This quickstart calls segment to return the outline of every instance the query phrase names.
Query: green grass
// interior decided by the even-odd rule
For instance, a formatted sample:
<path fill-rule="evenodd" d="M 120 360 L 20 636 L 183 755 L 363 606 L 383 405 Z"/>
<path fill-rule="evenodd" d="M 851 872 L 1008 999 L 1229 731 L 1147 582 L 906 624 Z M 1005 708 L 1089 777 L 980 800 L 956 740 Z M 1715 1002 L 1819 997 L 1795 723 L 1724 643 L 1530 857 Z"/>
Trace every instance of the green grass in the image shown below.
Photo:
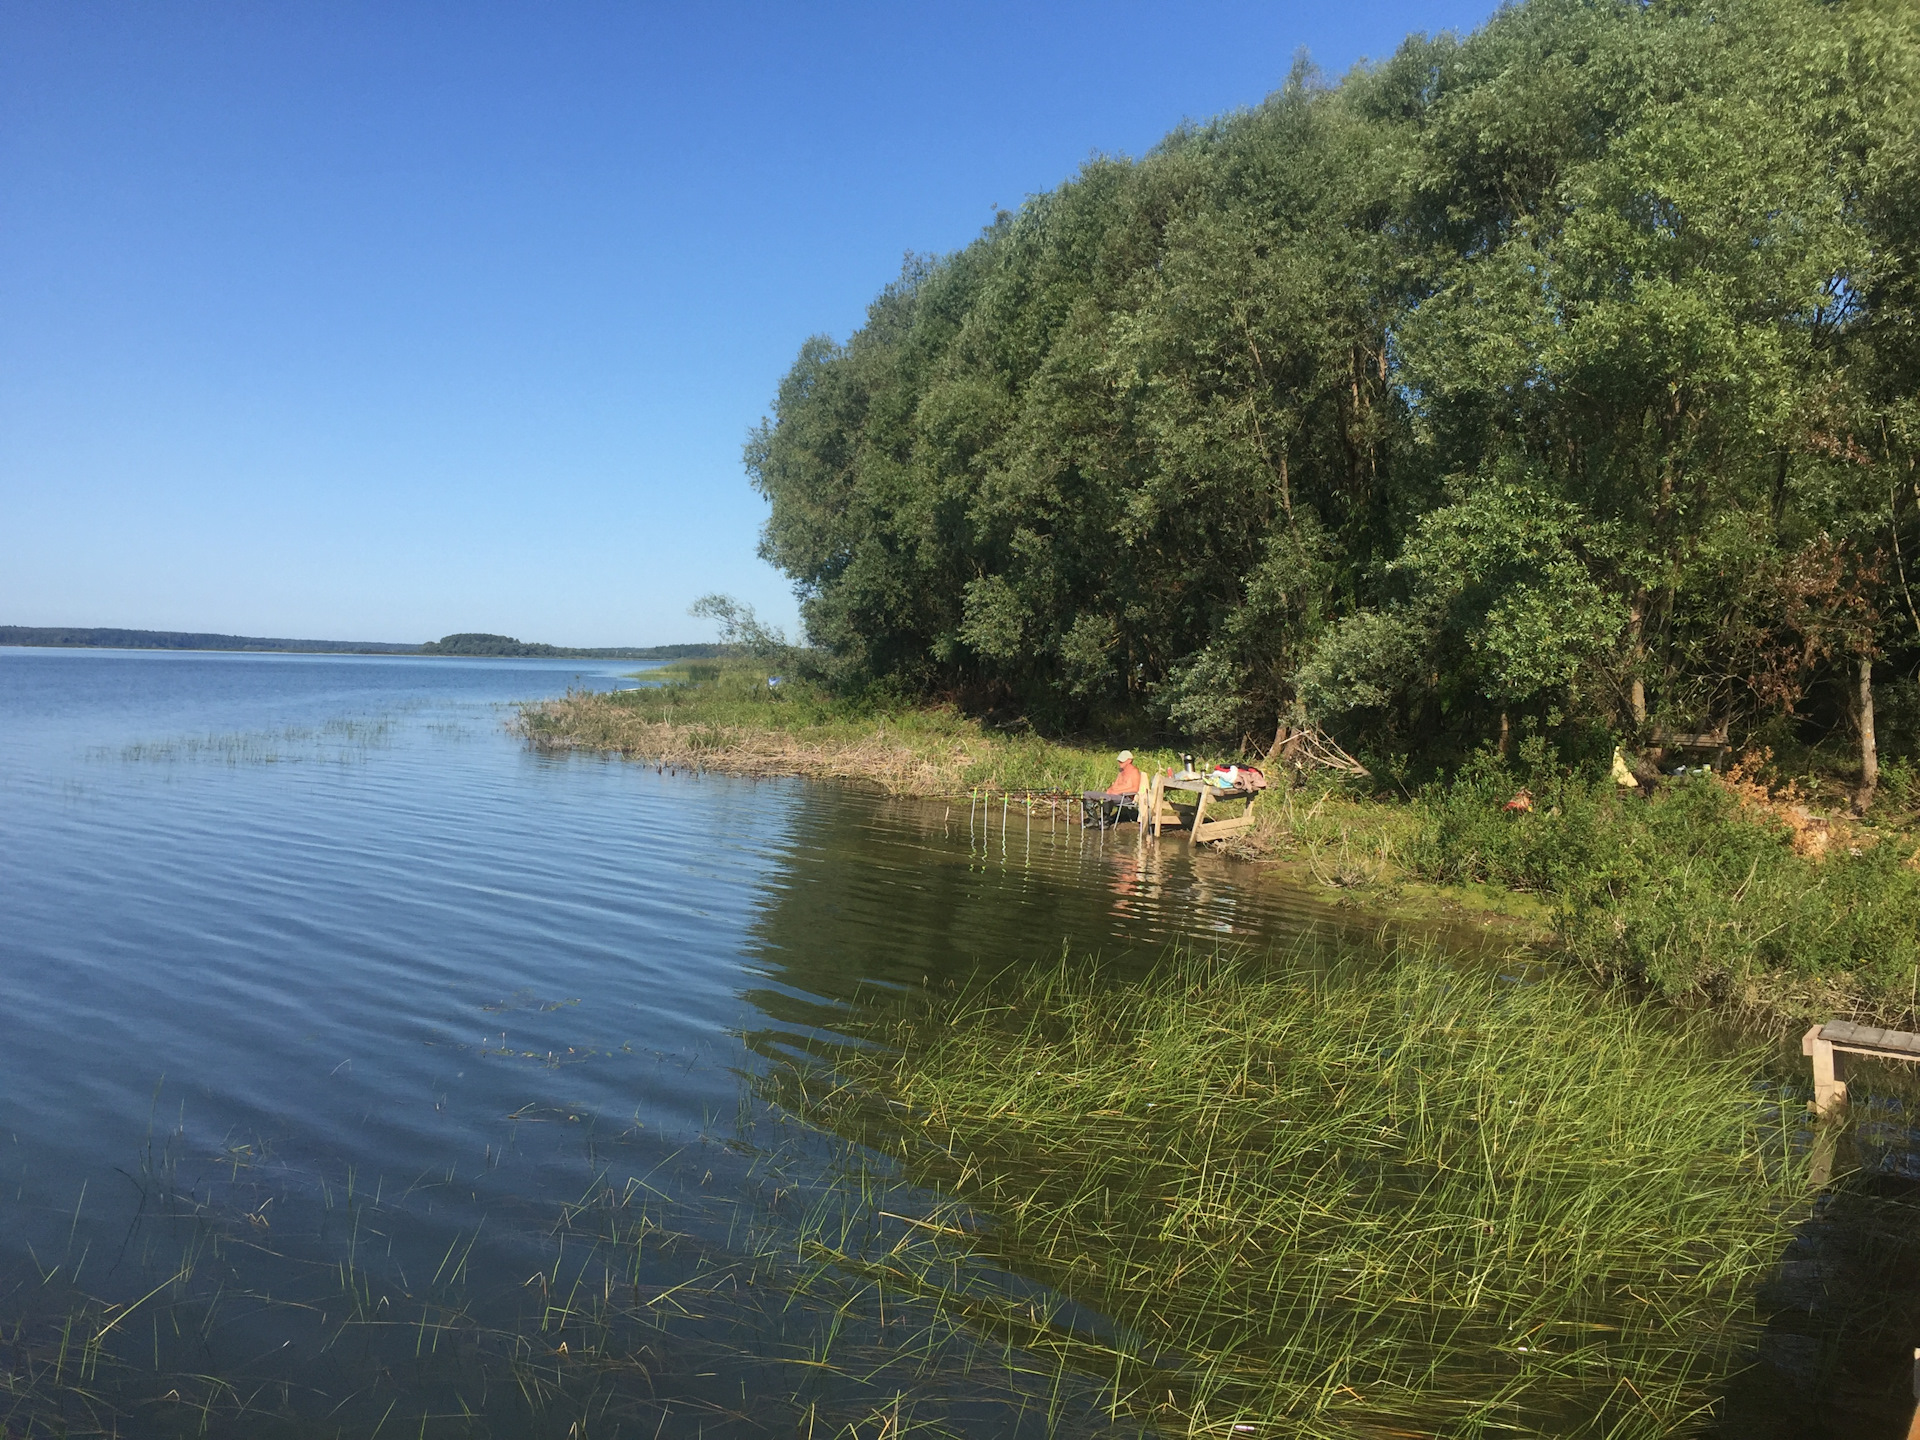
<path fill-rule="evenodd" d="M 1897 832 L 1862 827 L 1842 833 L 1819 859 L 1795 852 L 1790 829 L 1707 776 L 1665 787 L 1650 801 L 1601 781 L 1539 764 L 1521 771 L 1485 762 L 1418 796 L 1419 834 L 1401 848 L 1402 859 L 1415 872 L 1444 883 L 1487 882 L 1535 893 L 1553 907 L 1563 948 L 1599 973 L 1630 978 L 1660 993 L 1828 1019 L 1836 1010 L 1862 1009 L 1891 1024 L 1911 1019 L 1920 970 L 1920 874 L 1908 860 L 1913 841 Z M 1503 803 L 1523 781 L 1530 784 L 1535 808 L 1525 815 L 1503 811 Z"/>
<path fill-rule="evenodd" d="M 784 676 L 778 690 L 768 690 L 769 666 L 748 659 L 686 662 L 643 672 L 644 688 L 607 694 L 583 693 L 522 708 L 522 730 L 538 745 L 615 751 L 655 763 L 757 774 L 795 774 L 838 779 L 868 779 L 898 794 L 961 795 L 977 790 L 1023 794 L 1070 794 L 1104 788 L 1115 778 L 1115 746 L 1048 739 L 1026 729 L 996 729 L 951 707 L 896 704 L 883 697 L 844 698 L 799 677 Z M 1173 751 L 1136 748 L 1142 769 L 1176 763 Z"/>
<path fill-rule="evenodd" d="M 872 1029 L 882 1046 L 840 1054 L 833 1078 L 794 1076 L 792 1104 L 899 1161 L 908 1179 L 952 1197 L 886 1258 L 847 1257 L 910 1294 L 940 1296 L 968 1324 L 1024 1330 L 1021 1343 L 1109 1377 L 1115 1407 L 1192 1434 L 1445 1435 L 1665 1436 L 1700 1426 L 1756 1338 L 1749 1300 L 1809 1203 L 1792 1140 L 1800 1097 L 1755 1091 L 1760 1055 L 1718 1053 L 1694 1027 L 1594 992 L 1581 978 L 1455 971 L 1424 952 L 1407 952 L 1386 968 L 1319 968 L 1308 955 L 1276 968 L 1228 958 L 1175 957 L 1141 982 L 1117 984 L 1091 963 L 978 982 Z M 1011 1270 L 1088 1307 L 1038 1311 L 983 1275 Z"/>

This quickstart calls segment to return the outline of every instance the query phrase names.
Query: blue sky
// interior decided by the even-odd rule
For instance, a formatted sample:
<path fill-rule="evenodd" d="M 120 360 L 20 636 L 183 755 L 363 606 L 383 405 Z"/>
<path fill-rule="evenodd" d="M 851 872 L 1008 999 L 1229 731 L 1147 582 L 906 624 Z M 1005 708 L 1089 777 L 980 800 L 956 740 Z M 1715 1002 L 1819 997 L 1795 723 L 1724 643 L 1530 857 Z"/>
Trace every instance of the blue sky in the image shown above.
<path fill-rule="evenodd" d="M 953 250 L 1004 207 L 1066 179 L 1092 152 L 1139 154 L 1175 124 L 1255 103 L 1279 84 L 1301 45 L 1330 73 L 1390 52 L 1408 31 L 1473 28 L 1493 7 L 1453 0 L 1369 4 L 697 5 L 566 3 L 134 3 L 0 0 L 0 623 L 126 626 L 320 638 L 411 640 L 481 629 L 563 644 L 649 644 L 710 636 L 685 610 L 700 593 L 726 590 L 791 623 L 789 586 L 753 553 L 764 509 L 741 473 L 739 447 L 807 335 L 846 337 L 906 253 Z"/>

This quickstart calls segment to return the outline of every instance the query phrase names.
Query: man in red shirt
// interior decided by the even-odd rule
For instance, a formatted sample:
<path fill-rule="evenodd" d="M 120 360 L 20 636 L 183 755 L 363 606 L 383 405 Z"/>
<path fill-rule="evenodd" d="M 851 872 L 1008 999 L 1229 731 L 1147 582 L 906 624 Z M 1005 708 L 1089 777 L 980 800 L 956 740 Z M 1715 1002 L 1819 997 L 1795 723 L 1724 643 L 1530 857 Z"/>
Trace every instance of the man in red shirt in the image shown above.
<path fill-rule="evenodd" d="M 1129 750 L 1122 750 L 1117 757 L 1120 767 L 1117 777 L 1106 793 L 1114 795 L 1137 796 L 1142 787 L 1143 777 L 1142 773 L 1133 763 L 1133 753 Z"/>

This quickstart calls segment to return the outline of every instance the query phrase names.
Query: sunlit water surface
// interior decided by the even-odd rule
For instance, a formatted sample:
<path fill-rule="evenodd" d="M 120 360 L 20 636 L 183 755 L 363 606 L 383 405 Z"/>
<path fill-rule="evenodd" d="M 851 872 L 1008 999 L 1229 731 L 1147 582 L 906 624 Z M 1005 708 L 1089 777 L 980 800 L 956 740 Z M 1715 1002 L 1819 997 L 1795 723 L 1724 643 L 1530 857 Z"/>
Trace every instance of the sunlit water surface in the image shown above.
<path fill-rule="evenodd" d="M 1097 1377 L 1035 1369 L 989 1340 L 936 1333 L 909 1306 L 880 1313 L 855 1287 L 808 1286 L 805 1235 L 837 1203 L 880 1245 L 902 1222 L 836 1187 L 847 1147 L 768 1103 L 755 1077 L 826 1042 L 849 1013 L 926 983 L 1091 952 L 1123 974 L 1183 940 L 1277 947 L 1311 928 L 1365 934 L 1351 913 L 1218 858 L 1007 807 L 891 802 L 847 788 L 666 773 L 638 764 L 532 752 L 509 731 L 514 701 L 634 683 L 622 663 L 0 650 L 0 1428 L 27 1434 L 518 1436 L 898 1434 L 923 1422 L 978 1436 L 1131 1433 L 1101 1408 Z M 1783 1315 L 1859 1306 L 1888 1260 L 1882 1207 L 1868 1228 L 1816 1224 L 1782 1267 Z M 1820 1393 L 1846 1314 L 1817 1347 L 1799 1319 L 1763 1346 L 1799 1396 Z M 1894 1177 L 1912 1149 L 1897 1113 L 1868 1166 Z M 1748 1433 L 1851 1433 L 1844 1411 L 1768 1430 L 1748 1405 Z M 1882 1416 L 1900 1404 L 1878 1366 L 1860 1398 Z"/>
<path fill-rule="evenodd" d="M 887 802 L 843 788 L 742 780 L 532 752 L 508 731 L 515 700 L 632 683 L 614 663 L 0 650 L 0 1007 L 0 1255 L 16 1424 L 50 1403 L 66 1423 L 127 1432 L 588 1434 L 758 1433 L 879 1413 L 902 1376 L 842 1374 L 841 1355 L 890 1353 L 879 1318 L 823 1367 L 819 1315 L 748 1275 L 832 1164 L 834 1147 L 754 1099 L 748 1081 L 775 1057 L 819 1041 L 860 997 L 1072 950 L 1137 964 L 1184 935 L 1271 945 L 1332 914 L 1303 894 L 1238 883 L 1233 863 L 1172 847 L 1145 859 L 1130 833 L 1085 832 L 1046 812 Z M 982 1434 L 1101 1427 L 1087 1388 L 984 1375 L 944 1418 Z"/>

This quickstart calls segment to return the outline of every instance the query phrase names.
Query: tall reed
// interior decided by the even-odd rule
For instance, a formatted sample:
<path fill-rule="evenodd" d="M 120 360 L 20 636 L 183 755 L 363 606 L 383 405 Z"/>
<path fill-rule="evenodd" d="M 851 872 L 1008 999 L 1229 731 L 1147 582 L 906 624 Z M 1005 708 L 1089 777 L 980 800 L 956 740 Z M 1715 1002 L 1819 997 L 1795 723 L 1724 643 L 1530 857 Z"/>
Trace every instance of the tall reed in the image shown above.
<path fill-rule="evenodd" d="M 1718 1051 L 1695 1029 L 1562 976 L 1454 970 L 1422 950 L 1401 950 L 1386 967 L 1178 954 L 1140 983 L 1115 984 L 1090 962 L 978 981 L 870 1028 L 879 1045 L 839 1053 L 832 1076 L 796 1071 L 794 1104 L 903 1163 L 906 1177 L 953 1198 L 886 1261 L 903 1289 L 947 1297 L 956 1314 L 1011 1313 L 999 1275 L 1011 1272 L 1067 1296 L 1022 1342 L 1055 1345 L 1112 1376 L 1111 1403 L 1191 1434 L 1669 1436 L 1701 1425 L 1755 1340 L 1750 1298 L 1807 1208 L 1804 1168 L 1793 1143 L 1798 1099 L 1757 1090 L 1758 1056 Z"/>

